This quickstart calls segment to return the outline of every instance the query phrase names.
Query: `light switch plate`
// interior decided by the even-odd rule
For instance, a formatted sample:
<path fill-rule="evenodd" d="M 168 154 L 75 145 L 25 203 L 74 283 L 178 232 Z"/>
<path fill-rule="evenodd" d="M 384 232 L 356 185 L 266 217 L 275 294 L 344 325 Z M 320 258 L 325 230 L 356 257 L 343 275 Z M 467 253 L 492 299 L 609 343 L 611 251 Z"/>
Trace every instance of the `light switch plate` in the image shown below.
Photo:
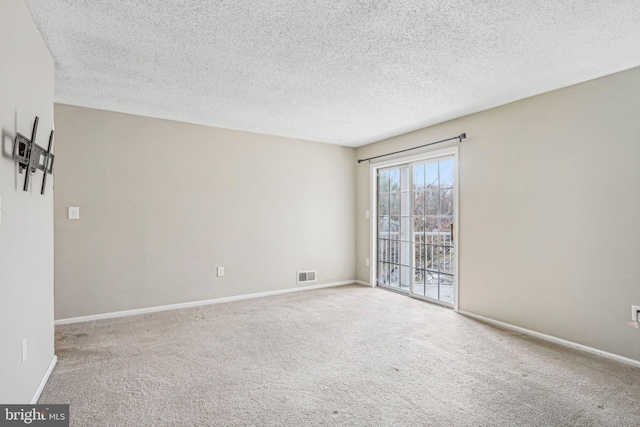
<path fill-rule="evenodd" d="M 217 276 L 219 277 L 223 277 L 224 275 L 224 267 L 217 267 Z"/>
<path fill-rule="evenodd" d="M 370 212 L 371 211 L 367 210 L 365 212 L 365 218 L 368 219 L 370 218 Z"/>
<path fill-rule="evenodd" d="M 68 219 L 73 220 L 77 220 L 80 218 L 79 207 L 69 207 L 68 210 Z"/>

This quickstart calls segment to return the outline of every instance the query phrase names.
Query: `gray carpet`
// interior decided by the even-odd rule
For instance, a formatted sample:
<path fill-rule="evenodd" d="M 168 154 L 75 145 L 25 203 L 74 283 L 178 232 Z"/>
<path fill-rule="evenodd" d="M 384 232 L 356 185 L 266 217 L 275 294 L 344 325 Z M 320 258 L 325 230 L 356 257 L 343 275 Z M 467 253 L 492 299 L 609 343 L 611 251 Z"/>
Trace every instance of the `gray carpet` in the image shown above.
<path fill-rule="evenodd" d="M 56 351 L 59 361 L 38 403 L 70 403 L 73 426 L 306 426 L 329 425 L 354 426 L 640 426 L 640 370 L 494 327 L 457 315 L 451 310 L 383 290 L 356 286 L 345 286 L 159 313 L 56 327 Z"/>

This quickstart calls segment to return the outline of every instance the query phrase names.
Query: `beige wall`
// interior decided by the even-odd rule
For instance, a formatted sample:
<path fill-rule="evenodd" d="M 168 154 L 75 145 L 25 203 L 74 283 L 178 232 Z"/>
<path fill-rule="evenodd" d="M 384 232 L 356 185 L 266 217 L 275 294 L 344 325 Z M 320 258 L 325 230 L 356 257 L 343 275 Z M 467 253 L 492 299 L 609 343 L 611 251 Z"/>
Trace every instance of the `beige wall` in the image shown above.
<path fill-rule="evenodd" d="M 56 267 L 56 288 L 55 311 L 57 319 L 299 287 L 296 281 L 296 270 L 317 269 L 318 285 L 355 279 L 355 188 L 354 149 L 243 132 L 227 130 L 56 104 L 57 168 L 55 203 Z M 80 206 L 80 221 L 67 220 L 68 206 Z M 225 266 L 225 277 L 216 277 L 216 266 Z"/>
<path fill-rule="evenodd" d="M 25 6 L 21 0 L 3 0 L 0 5 L 0 124 L 2 152 L 0 158 L 0 195 L 2 199 L 0 235 L 0 403 L 30 403 L 54 356 L 53 331 L 53 180 L 49 180 L 45 196 L 40 195 L 42 172 L 36 172 L 30 192 L 22 191 L 24 175 L 18 173 L 17 165 L 12 156 L 13 142 L 17 131 L 30 138 L 34 119 L 38 115 L 40 119 L 36 143 L 46 147 L 53 122 L 54 63 Z M 27 360 L 22 364 L 22 341 L 27 337 Z"/>
<path fill-rule="evenodd" d="M 524 100 L 360 148 L 355 155 L 362 158 L 430 142 L 466 132 L 469 138 L 460 145 L 460 249 L 460 309 L 640 361 L 640 331 L 627 326 L 633 304 L 640 304 L 640 67 L 631 70 Z M 357 279 L 369 282 L 369 269 L 363 264 L 370 251 L 369 221 L 363 218 L 370 201 L 369 166 L 365 163 L 357 165 Z"/>

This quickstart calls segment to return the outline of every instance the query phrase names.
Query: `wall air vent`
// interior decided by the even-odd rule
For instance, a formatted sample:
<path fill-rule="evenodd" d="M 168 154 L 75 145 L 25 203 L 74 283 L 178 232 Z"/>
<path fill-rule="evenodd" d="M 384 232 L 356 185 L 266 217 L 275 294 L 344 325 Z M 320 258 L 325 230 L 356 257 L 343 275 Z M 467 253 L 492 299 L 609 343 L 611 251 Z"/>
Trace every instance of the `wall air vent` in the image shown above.
<path fill-rule="evenodd" d="M 315 270 L 312 270 L 308 271 L 298 271 L 297 274 L 297 283 L 302 283 L 315 282 L 316 280 L 316 275 L 317 271 Z"/>

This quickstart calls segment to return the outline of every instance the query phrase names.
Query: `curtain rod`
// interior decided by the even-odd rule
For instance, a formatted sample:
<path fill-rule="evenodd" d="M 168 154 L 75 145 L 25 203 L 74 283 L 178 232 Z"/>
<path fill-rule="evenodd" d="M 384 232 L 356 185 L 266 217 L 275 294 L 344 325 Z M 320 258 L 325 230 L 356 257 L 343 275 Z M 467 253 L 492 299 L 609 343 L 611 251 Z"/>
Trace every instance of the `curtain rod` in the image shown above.
<path fill-rule="evenodd" d="M 377 158 L 384 157 L 400 153 L 425 147 L 457 139 L 461 142 L 466 138 L 466 132 L 459 135 L 451 138 L 450 138 L 430 143 L 423 145 L 402 150 L 394 152 L 376 156 L 364 159 L 359 159 L 358 162 L 359 163 L 366 161 L 370 161 Z"/>

